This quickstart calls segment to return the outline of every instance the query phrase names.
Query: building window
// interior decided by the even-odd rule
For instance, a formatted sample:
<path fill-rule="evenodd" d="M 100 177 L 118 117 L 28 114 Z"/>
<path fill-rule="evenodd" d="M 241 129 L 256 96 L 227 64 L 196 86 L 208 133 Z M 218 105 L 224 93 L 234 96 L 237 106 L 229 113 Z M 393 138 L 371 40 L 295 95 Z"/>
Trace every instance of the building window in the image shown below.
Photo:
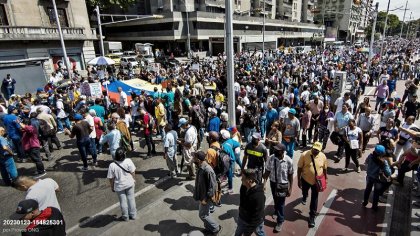
<path fill-rule="evenodd" d="M 67 18 L 65 9 L 62 8 L 58 8 L 57 10 L 60 23 L 60 25 L 65 27 L 69 27 Z M 49 8 L 47 9 L 50 22 L 50 23 L 52 26 L 56 26 L 57 25 L 56 22 L 54 10 L 54 8 Z"/>
<path fill-rule="evenodd" d="M 0 7 L 0 25 L 8 25 L 7 15 L 6 13 L 6 9 L 4 4 L 1 4 Z"/>

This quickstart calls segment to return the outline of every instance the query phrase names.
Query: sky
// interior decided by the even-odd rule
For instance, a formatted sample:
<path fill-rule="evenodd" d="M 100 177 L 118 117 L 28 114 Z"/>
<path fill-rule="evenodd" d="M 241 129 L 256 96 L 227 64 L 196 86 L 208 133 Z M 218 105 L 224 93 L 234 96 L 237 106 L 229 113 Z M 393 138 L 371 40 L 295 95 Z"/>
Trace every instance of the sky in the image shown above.
<path fill-rule="evenodd" d="M 408 21 L 410 16 L 410 12 L 412 12 L 412 19 L 419 19 L 420 17 L 420 1 L 418 0 L 408 0 L 408 5 L 407 6 L 408 10 L 406 12 L 405 21 Z M 404 12 L 404 8 L 407 1 L 407 0 L 390 0 L 390 10 L 395 9 L 401 7 L 402 10 L 398 10 L 389 12 L 398 16 L 400 20 L 403 20 Z M 376 2 L 379 2 L 379 11 L 386 11 L 388 2 L 388 0 L 374 0 L 374 2 L 373 6 L 375 6 Z"/>

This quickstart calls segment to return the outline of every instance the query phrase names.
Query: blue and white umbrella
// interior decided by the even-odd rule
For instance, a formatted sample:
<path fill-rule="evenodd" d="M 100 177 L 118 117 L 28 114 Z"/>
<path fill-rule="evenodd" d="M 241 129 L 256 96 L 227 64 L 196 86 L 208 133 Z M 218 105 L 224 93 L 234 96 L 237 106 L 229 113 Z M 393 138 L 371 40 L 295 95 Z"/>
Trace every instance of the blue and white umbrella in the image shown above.
<path fill-rule="evenodd" d="M 97 57 L 93 59 L 88 62 L 89 65 L 111 65 L 115 64 L 115 61 L 110 58 L 102 56 L 98 57 Z"/>

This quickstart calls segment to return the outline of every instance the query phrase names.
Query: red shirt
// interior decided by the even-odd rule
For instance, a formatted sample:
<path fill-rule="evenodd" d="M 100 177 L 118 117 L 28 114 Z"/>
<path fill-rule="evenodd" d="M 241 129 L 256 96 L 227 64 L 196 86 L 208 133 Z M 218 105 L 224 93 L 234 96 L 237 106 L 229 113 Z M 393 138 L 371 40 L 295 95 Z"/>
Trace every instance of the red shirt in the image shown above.
<path fill-rule="evenodd" d="M 150 114 L 148 113 L 146 113 L 143 117 L 143 124 L 145 124 L 144 129 L 144 135 L 146 136 L 151 134 L 151 129 L 154 127 L 150 127 L 146 128 L 146 127 L 149 123 L 150 117 L 149 118 Z"/>
<path fill-rule="evenodd" d="M 38 137 L 38 133 L 36 129 L 32 126 L 30 125 L 26 125 L 23 129 L 23 136 L 22 140 L 23 148 L 26 152 L 32 148 L 40 148 L 40 143 Z"/>

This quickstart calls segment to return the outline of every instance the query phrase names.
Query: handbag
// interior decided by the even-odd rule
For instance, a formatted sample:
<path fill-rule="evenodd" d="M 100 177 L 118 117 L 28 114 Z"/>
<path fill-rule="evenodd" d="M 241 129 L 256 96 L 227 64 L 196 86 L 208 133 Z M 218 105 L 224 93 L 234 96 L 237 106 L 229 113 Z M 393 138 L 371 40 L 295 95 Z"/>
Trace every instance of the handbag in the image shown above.
<path fill-rule="evenodd" d="M 311 159 L 312 159 L 313 166 L 315 173 L 315 179 L 316 185 L 318 192 L 323 192 L 326 188 L 327 187 L 326 178 L 323 172 L 322 175 L 318 176 L 314 159 L 313 155 L 311 155 Z"/>
<path fill-rule="evenodd" d="M 276 197 L 286 197 L 289 189 L 289 183 L 281 184 L 283 183 L 278 183 L 277 178 L 277 160 L 274 161 L 275 175 L 275 179 L 276 187 L 274 192 Z M 275 156 L 274 158 L 276 158 Z"/>

